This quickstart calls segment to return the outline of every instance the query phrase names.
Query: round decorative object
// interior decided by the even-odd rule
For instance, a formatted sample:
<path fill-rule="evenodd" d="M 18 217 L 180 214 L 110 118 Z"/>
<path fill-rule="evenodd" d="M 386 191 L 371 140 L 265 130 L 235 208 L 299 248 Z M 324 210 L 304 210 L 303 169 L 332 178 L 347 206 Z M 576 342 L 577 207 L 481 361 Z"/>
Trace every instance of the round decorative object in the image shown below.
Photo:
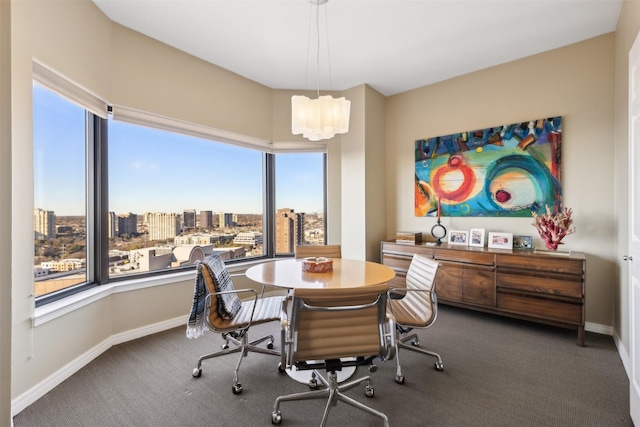
<path fill-rule="evenodd" d="M 302 268 L 303 272 L 318 273 L 324 273 L 333 271 L 333 260 L 329 258 L 323 257 L 307 257 L 302 260 Z"/>
<path fill-rule="evenodd" d="M 436 244 L 439 244 L 438 245 L 442 243 L 442 239 L 446 236 L 447 231 L 445 227 L 439 223 L 441 222 L 439 221 L 432 227 L 431 232 L 432 236 L 436 239 Z"/>

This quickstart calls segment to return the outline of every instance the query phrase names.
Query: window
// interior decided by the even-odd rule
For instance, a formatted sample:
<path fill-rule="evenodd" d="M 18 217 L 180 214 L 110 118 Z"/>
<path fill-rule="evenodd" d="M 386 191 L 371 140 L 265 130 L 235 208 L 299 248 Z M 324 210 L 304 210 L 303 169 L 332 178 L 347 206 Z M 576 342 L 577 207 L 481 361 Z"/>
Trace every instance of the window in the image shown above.
<path fill-rule="evenodd" d="M 263 182 L 265 174 L 263 167 L 263 153 L 257 150 L 118 121 L 109 119 L 109 276 L 114 277 L 176 268 L 193 264 L 195 260 L 214 252 L 219 253 L 227 260 L 260 256 L 265 254 L 263 242 L 264 201 Z"/>
<path fill-rule="evenodd" d="M 33 89 L 34 154 L 34 269 L 35 295 L 40 296 L 52 293 L 87 282 L 87 206 L 87 117 L 93 116 L 84 109 L 34 82 Z"/>
<path fill-rule="evenodd" d="M 107 115 L 107 104 L 44 66 L 34 62 L 33 107 L 34 139 L 34 260 L 36 305 L 42 305 L 86 288 L 137 275 L 151 275 L 192 268 L 195 261 L 215 252 L 229 262 L 252 258 L 292 255 L 297 244 L 322 244 L 325 239 L 325 157 L 323 145 L 284 143 L 278 144 L 113 105 L 113 116 Z"/>
<path fill-rule="evenodd" d="M 284 153 L 275 155 L 275 190 L 276 200 L 275 231 L 275 253 L 279 255 L 291 254 L 295 253 L 295 246 L 299 244 L 316 245 L 325 243 L 325 202 L 325 164 L 324 154 L 318 153 Z"/>

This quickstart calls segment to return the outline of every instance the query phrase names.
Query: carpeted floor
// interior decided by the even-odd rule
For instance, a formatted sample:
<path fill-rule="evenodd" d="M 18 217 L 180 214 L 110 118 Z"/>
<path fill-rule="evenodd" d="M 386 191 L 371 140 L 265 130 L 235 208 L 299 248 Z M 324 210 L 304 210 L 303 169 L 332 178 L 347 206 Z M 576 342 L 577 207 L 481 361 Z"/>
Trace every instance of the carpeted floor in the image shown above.
<path fill-rule="evenodd" d="M 395 359 L 380 365 L 373 375 L 376 397 L 366 398 L 363 386 L 350 390 L 349 395 L 387 414 L 392 426 L 574 426 L 578 427 L 630 426 L 628 380 L 611 336 L 586 334 L 586 347 L 577 346 L 575 332 L 441 305 L 439 319 L 431 329 L 419 332 L 422 346 L 440 352 L 446 368 L 441 373 L 433 369 L 433 359 L 413 352 L 401 351 L 405 385 L 394 383 Z M 237 354 L 204 361 L 202 377 L 193 379 L 191 373 L 199 356 L 219 348 L 221 338 L 213 333 L 195 340 L 187 339 L 181 327 L 113 347 L 32 405 L 14 417 L 14 426 L 106 426 L 270 426 L 274 399 L 279 395 L 308 390 L 308 386 L 296 382 L 277 371 L 278 357 L 252 353 L 243 360 L 239 378 L 245 391 L 240 395 L 231 394 L 232 376 Z M 282 426 L 319 425 L 326 402 L 312 401 L 282 403 Z M 380 419 L 339 402 L 331 411 L 328 424 L 338 426 L 382 426 Z M 251 338 L 278 331 L 279 325 L 275 323 L 252 328 Z M 360 367 L 356 375 L 368 375 L 367 368 Z"/>

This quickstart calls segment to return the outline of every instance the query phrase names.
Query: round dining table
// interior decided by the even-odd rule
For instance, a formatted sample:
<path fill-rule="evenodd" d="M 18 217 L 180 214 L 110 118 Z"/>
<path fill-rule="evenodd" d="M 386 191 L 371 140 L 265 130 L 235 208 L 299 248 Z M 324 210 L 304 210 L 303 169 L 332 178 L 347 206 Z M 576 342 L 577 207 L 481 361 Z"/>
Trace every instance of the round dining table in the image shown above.
<path fill-rule="evenodd" d="M 298 289 L 323 289 L 352 288 L 385 284 L 395 278 L 395 271 L 389 267 L 373 262 L 338 258 L 332 259 L 332 272 L 309 272 L 303 271 L 304 259 L 294 259 L 288 258 L 263 263 L 252 266 L 245 273 L 248 278 L 261 284 L 289 289 L 291 291 Z M 285 371 L 292 379 L 301 383 L 309 383 L 311 376 L 311 372 L 306 370 L 300 371 L 293 366 Z M 356 367 L 344 367 L 338 373 L 338 381 L 343 382 L 355 373 Z"/>
<path fill-rule="evenodd" d="M 332 271 L 317 273 L 303 271 L 303 259 L 294 259 L 289 258 L 258 264 L 249 268 L 246 272 L 246 276 L 250 279 L 261 284 L 291 289 L 321 289 L 352 288 L 366 286 L 379 285 L 391 281 L 395 276 L 394 270 L 381 264 L 375 262 L 337 258 L 332 260 L 333 264 Z"/>

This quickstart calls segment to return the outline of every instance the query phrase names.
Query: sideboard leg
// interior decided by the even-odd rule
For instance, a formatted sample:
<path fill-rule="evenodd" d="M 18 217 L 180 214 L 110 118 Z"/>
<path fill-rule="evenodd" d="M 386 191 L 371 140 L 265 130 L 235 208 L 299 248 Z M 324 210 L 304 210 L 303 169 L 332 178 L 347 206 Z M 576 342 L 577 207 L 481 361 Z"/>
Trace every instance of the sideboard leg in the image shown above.
<path fill-rule="evenodd" d="M 577 344 L 582 347 L 586 346 L 585 345 L 585 330 L 583 325 L 578 327 L 578 340 Z"/>

